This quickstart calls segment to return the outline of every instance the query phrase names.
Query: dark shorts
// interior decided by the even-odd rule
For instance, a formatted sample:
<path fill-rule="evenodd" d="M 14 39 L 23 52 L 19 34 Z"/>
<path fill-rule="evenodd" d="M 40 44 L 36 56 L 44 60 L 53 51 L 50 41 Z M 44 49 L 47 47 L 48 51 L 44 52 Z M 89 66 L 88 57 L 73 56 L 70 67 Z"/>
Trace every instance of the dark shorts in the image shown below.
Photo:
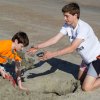
<path fill-rule="evenodd" d="M 98 57 L 97 60 L 92 62 L 92 64 L 94 67 L 94 68 L 99 76 L 100 72 L 100 59 Z"/>
<path fill-rule="evenodd" d="M 89 75 L 94 77 L 98 77 L 100 73 L 100 59 L 96 58 L 98 59 L 94 61 L 89 64 L 86 64 L 83 60 L 80 67 L 81 70 L 88 70 L 87 73 Z"/>
<path fill-rule="evenodd" d="M 0 67 L 5 70 L 5 71 L 10 73 L 10 76 L 11 74 L 13 78 L 16 79 L 15 67 L 15 63 L 13 61 L 12 64 L 7 63 L 5 64 L 0 64 Z"/>

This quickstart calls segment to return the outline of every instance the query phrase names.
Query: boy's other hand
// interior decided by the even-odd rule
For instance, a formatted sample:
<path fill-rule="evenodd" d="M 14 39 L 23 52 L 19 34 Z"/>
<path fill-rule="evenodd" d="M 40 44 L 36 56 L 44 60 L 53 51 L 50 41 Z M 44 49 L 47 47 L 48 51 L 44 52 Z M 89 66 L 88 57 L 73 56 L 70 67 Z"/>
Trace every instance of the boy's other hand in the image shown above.
<path fill-rule="evenodd" d="M 29 92 L 28 88 L 21 86 L 20 85 L 19 89 L 26 92 L 27 95 L 29 95 L 30 91 Z"/>
<path fill-rule="evenodd" d="M 46 51 L 42 54 L 40 55 L 42 56 L 38 56 L 40 61 L 44 61 L 49 59 L 53 57 L 54 57 L 53 52 L 47 51 Z"/>
<path fill-rule="evenodd" d="M 38 49 L 33 47 L 31 47 L 28 51 L 27 49 L 27 54 L 30 55 L 35 54 L 33 53 L 37 52 Z"/>

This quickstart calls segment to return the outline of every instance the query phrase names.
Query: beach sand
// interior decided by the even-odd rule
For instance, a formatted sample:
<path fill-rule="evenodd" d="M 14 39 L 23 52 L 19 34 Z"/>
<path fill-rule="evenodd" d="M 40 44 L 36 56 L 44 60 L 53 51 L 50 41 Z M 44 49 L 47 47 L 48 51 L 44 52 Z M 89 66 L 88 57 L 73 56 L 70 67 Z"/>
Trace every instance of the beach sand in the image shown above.
<path fill-rule="evenodd" d="M 64 22 L 63 17 L 63 13 L 62 15 L 61 9 L 65 4 L 71 1 L 75 1 L 79 3 L 81 8 L 81 19 L 85 21 L 90 24 L 93 28 L 95 32 L 95 33 L 98 37 L 100 40 L 100 0 L 83 0 L 85 1 L 77 0 L 0 0 L 0 39 L 11 39 L 14 34 L 19 31 L 22 31 L 27 32 L 30 40 L 30 45 L 26 48 L 24 49 L 26 50 L 31 46 L 44 41 L 50 38 L 59 32 L 60 29 Z M 34 59 L 36 60 L 35 61 L 32 69 L 25 71 L 24 75 L 23 76 L 25 81 L 23 82 L 24 86 L 28 87 L 28 88 L 30 92 L 28 96 L 25 91 L 21 91 L 17 88 L 19 87 L 14 88 L 9 81 L 0 77 L 0 87 L 1 85 L 0 92 L 0 100 L 80 100 L 90 100 L 88 99 L 95 100 L 100 100 L 100 88 L 94 91 L 89 92 L 85 92 L 81 90 L 81 86 L 79 81 L 77 80 L 79 64 L 80 64 L 81 60 L 80 56 L 75 52 L 75 53 L 62 56 L 50 59 L 50 60 L 44 62 L 40 62 L 35 54 Z M 69 44 L 69 40 L 65 37 L 57 44 L 53 46 L 48 47 L 40 51 L 47 50 L 56 51 L 54 50 L 60 49 L 68 45 Z"/>

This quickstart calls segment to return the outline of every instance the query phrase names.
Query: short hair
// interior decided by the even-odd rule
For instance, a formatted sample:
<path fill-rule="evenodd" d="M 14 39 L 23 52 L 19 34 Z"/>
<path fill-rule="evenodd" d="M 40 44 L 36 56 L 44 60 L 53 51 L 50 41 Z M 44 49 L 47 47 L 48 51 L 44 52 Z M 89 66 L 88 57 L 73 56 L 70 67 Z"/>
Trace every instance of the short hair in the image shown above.
<path fill-rule="evenodd" d="M 73 15 L 77 14 L 77 18 L 79 19 L 80 15 L 80 8 L 78 4 L 74 2 L 72 2 L 66 5 L 62 8 L 62 12 L 64 13 L 68 12 Z"/>
<path fill-rule="evenodd" d="M 29 40 L 27 34 L 24 32 L 18 31 L 20 32 L 17 32 L 12 38 L 13 43 L 17 38 L 18 42 L 18 43 L 22 43 L 24 46 L 25 47 L 29 45 Z"/>

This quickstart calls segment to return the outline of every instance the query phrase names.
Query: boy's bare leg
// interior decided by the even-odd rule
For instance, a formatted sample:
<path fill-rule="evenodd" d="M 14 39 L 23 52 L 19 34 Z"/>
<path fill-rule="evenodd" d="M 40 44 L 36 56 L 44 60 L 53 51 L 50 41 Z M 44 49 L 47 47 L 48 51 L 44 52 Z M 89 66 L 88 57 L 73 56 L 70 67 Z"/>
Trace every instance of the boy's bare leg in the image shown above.
<path fill-rule="evenodd" d="M 0 72 L 3 78 L 5 78 L 6 75 L 8 75 L 4 70 L 0 68 Z"/>
<path fill-rule="evenodd" d="M 98 77 L 95 82 L 94 85 L 94 89 L 100 87 L 100 77 Z"/>
<path fill-rule="evenodd" d="M 90 91 L 99 87 L 100 87 L 100 78 L 99 77 L 97 78 L 93 77 L 89 75 L 87 75 L 83 83 L 82 88 L 84 91 Z"/>
<path fill-rule="evenodd" d="M 82 68 L 80 68 L 79 70 L 78 77 L 78 81 L 79 79 L 82 83 L 86 75 L 86 69 Z"/>
<path fill-rule="evenodd" d="M 79 70 L 78 77 L 79 81 L 80 80 L 84 72 L 85 71 Z"/>

